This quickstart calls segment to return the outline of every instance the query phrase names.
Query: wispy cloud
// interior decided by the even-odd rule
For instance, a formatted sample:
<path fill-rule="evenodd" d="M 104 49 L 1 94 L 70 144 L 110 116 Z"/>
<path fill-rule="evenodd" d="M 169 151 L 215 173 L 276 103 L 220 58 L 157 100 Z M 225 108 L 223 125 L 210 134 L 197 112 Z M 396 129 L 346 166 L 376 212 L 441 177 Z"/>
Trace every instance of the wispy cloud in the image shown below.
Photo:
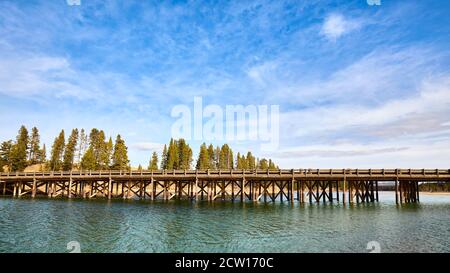
<path fill-rule="evenodd" d="M 320 33 L 330 40 L 335 41 L 342 36 L 347 34 L 360 28 L 362 23 L 356 20 L 348 19 L 341 14 L 336 13 L 332 13 L 327 16 L 324 21 Z"/>
<path fill-rule="evenodd" d="M 358 145 L 343 145 L 331 147 L 329 146 L 315 147 L 315 146 L 304 148 L 306 147 L 292 148 L 288 150 L 276 152 L 274 155 L 275 157 L 284 158 L 290 158 L 297 157 L 301 158 L 306 157 L 322 157 L 329 158 L 352 157 L 358 157 L 362 156 L 380 154 L 397 152 L 404 151 L 408 149 L 407 147 L 403 147 L 375 148 L 375 149 L 370 147 Z"/>
<path fill-rule="evenodd" d="M 281 112 L 280 134 L 282 147 L 276 155 L 282 167 L 321 166 L 396 165 L 396 158 L 411 165 L 423 163 L 425 158 L 433 158 L 430 164 L 449 164 L 449 159 L 440 155 L 449 141 L 450 41 L 442 26 L 450 24 L 450 9 L 419 1 L 399 2 L 374 8 L 349 1 L 261 1 L 203 3 L 205 2 L 152 3 L 145 1 L 84 1 L 80 7 L 70 7 L 63 1 L 40 1 L 34 2 L 0 1 L 0 126 L 14 128 L 1 130 L 1 139 L 13 138 L 21 123 L 41 128 L 43 139 L 49 146 L 62 123 L 66 127 L 102 127 L 112 135 L 120 133 L 126 137 L 133 164 L 146 163 L 152 150 L 157 150 L 170 138 L 171 108 L 181 103 L 191 106 L 194 96 L 202 96 L 205 104 L 278 104 Z M 261 156 L 254 143 L 232 143 L 242 151 L 251 148 Z"/>
<path fill-rule="evenodd" d="M 147 142 L 139 142 L 137 143 L 131 144 L 130 148 L 136 149 L 142 151 L 151 151 L 162 152 L 164 146 L 165 145 L 161 143 Z"/>

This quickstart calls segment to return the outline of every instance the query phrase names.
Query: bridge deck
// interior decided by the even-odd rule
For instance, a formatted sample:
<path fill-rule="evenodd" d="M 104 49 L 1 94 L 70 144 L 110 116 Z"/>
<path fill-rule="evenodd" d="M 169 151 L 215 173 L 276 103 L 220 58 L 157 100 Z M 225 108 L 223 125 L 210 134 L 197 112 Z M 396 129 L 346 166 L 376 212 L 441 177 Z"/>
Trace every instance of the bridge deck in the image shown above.
<path fill-rule="evenodd" d="M 305 198 L 312 202 L 329 202 L 338 201 L 347 202 L 378 202 L 378 181 L 391 181 L 395 183 L 395 194 L 397 203 L 419 202 L 419 182 L 450 182 L 450 170 L 442 169 L 292 169 L 290 170 L 223 170 L 123 171 L 73 171 L 0 173 L 0 190 L 3 195 L 10 195 L 14 197 L 43 195 L 50 197 L 86 198 L 101 197 L 127 199 L 137 197 L 141 199 L 149 198 L 153 200 L 158 198 L 168 200 L 174 198 L 178 199 L 205 200 L 212 201 L 217 199 L 226 200 L 233 200 L 271 201 L 282 200 L 305 202 Z"/>

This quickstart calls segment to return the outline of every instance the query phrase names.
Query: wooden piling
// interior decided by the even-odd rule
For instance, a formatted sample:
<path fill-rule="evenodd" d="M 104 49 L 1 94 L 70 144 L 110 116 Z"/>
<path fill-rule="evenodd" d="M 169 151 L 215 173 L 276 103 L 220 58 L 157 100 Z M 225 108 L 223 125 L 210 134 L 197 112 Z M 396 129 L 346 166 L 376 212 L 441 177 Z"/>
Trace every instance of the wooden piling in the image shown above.
<path fill-rule="evenodd" d="M 294 202 L 294 186 L 295 180 L 293 177 L 292 179 L 289 186 L 290 186 L 290 201 L 291 203 Z"/>
<path fill-rule="evenodd" d="M 195 185 L 194 189 L 195 193 L 195 200 L 197 201 L 199 200 L 198 191 L 198 181 L 199 183 L 198 178 L 196 175 L 195 181 Z"/>
<path fill-rule="evenodd" d="M 37 184 L 36 179 L 34 176 L 33 180 L 32 193 L 32 198 L 35 198 L 36 194 L 36 182 Z"/>
<path fill-rule="evenodd" d="M 353 203 L 353 181 L 350 181 L 349 179 L 348 184 L 348 188 L 349 194 L 348 198 L 349 203 Z"/>
<path fill-rule="evenodd" d="M 312 188 L 311 182 L 312 183 L 311 181 L 307 181 L 308 194 L 309 198 L 309 202 L 311 205 L 312 201 L 312 197 L 313 193 Z"/>
<path fill-rule="evenodd" d="M 234 201 L 235 201 L 235 193 L 234 189 L 235 185 L 235 181 L 233 179 L 231 182 L 231 200 Z"/>
<path fill-rule="evenodd" d="M 22 193 L 21 195 L 22 191 L 22 186 L 23 186 L 22 182 L 18 182 L 18 197 L 21 197 Z"/>
<path fill-rule="evenodd" d="M 378 203 L 379 199 L 379 192 L 378 185 L 378 181 L 375 181 L 375 185 L 376 195 L 376 200 Z"/>
<path fill-rule="evenodd" d="M 327 184 L 329 188 L 329 201 L 332 202 L 333 202 L 333 190 L 332 183 L 333 185 L 332 181 L 328 181 Z"/>
<path fill-rule="evenodd" d="M 394 185 L 395 189 L 395 198 L 396 204 L 399 204 L 398 188 L 399 184 L 398 186 L 399 182 L 397 178 L 395 181 L 395 187 Z"/>
<path fill-rule="evenodd" d="M 211 194 L 212 196 L 212 190 L 210 185 L 210 181 L 205 182 L 207 183 L 207 200 L 210 201 L 211 201 L 212 197 Z"/>
<path fill-rule="evenodd" d="M 241 196 L 240 201 L 242 202 L 244 201 L 245 193 L 245 177 L 243 177 L 241 181 Z"/>
<path fill-rule="evenodd" d="M 84 200 L 86 197 L 87 192 L 86 189 L 86 182 L 82 182 L 80 189 L 82 192 L 82 196 Z"/>
<path fill-rule="evenodd" d="M 112 196 L 112 181 L 111 172 L 108 180 L 108 199 L 110 200 Z"/>
<path fill-rule="evenodd" d="M 339 179 L 337 182 L 336 180 L 336 199 L 339 204 L 340 199 L 339 201 L 340 198 L 339 195 L 340 197 L 339 190 L 339 181 L 340 183 Z"/>
<path fill-rule="evenodd" d="M 68 198 L 72 198 L 72 186 L 73 180 L 71 176 L 69 179 L 68 195 Z"/>
<path fill-rule="evenodd" d="M 419 182 L 417 180 L 416 182 L 416 196 L 417 202 L 420 202 L 420 196 L 419 192 L 420 192 L 419 186 Z"/>
<path fill-rule="evenodd" d="M 152 175 L 150 182 L 151 193 L 150 198 L 152 200 L 154 200 L 156 188 L 156 185 L 155 185 L 153 176 Z"/>

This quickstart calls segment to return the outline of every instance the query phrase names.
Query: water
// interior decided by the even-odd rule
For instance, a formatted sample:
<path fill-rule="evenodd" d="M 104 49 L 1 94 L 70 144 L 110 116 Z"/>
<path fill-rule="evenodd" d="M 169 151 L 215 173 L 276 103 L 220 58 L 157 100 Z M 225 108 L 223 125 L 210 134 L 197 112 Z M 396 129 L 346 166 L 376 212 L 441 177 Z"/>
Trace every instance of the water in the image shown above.
<path fill-rule="evenodd" d="M 217 202 L 213 203 L 181 201 L 132 201 L 29 199 L 0 198 L 0 252 L 67 252 L 67 243 L 71 241 L 79 241 L 82 252 L 369 252 L 366 248 L 369 241 L 378 241 L 382 252 L 450 252 L 450 195 L 429 195 L 421 194 L 421 203 L 396 206 L 393 193 L 385 192 L 380 194 L 381 202 L 376 204 L 361 204 L 352 206 L 340 204 L 315 204 L 263 203 Z"/>

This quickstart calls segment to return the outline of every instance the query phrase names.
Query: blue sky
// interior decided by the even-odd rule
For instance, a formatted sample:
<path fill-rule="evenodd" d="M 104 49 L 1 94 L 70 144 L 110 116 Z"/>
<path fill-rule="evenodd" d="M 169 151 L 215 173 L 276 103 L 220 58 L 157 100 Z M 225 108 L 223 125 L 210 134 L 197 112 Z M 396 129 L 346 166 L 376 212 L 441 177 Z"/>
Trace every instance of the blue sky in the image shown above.
<path fill-rule="evenodd" d="M 171 108 L 178 104 L 192 105 L 194 96 L 201 96 L 205 104 L 280 105 L 280 148 L 269 154 L 259 150 L 259 143 L 247 142 L 230 143 L 236 151 L 253 150 L 257 156 L 271 156 L 283 168 L 368 167 L 449 168 L 450 158 L 450 1 L 407 1 L 381 0 L 381 6 L 369 6 L 365 0 L 343 1 L 173 1 L 96 1 L 82 0 L 80 6 L 68 6 L 65 0 L 41 1 L 0 1 L 0 141 L 14 138 L 20 125 L 37 126 L 48 148 L 60 129 L 97 127 L 105 130 L 108 135 L 122 134 L 126 139 L 132 164 L 146 164 L 153 150 L 159 151 L 171 136 L 170 129 L 175 119 L 170 116 Z M 192 145 L 196 151 L 199 143 L 192 141 Z"/>

